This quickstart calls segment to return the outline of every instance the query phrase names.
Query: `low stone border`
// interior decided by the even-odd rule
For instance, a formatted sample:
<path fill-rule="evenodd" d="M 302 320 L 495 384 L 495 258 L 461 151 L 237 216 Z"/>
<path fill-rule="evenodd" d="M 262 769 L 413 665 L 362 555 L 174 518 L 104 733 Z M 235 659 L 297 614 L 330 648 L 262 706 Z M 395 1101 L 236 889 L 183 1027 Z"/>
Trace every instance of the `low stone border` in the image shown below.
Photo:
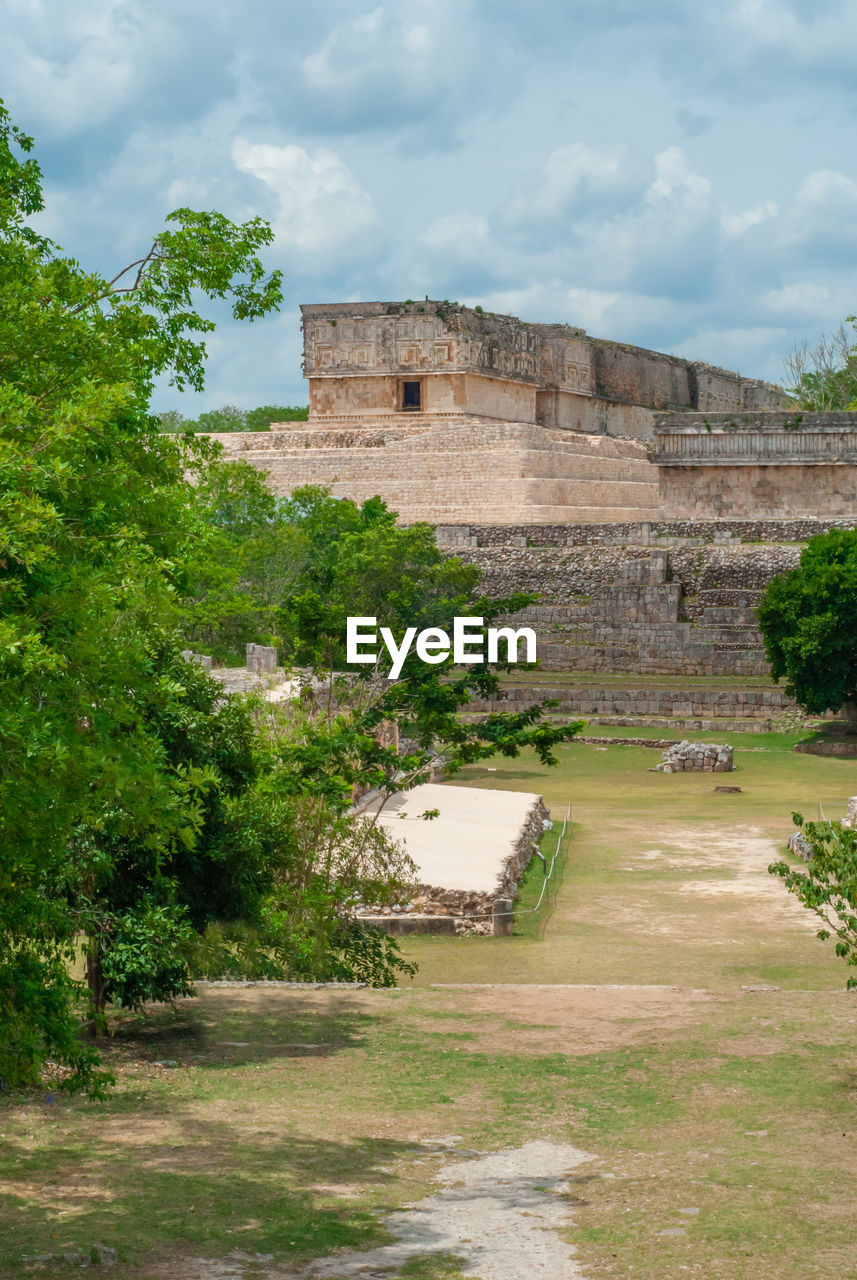
<path fill-rule="evenodd" d="M 851 742 L 839 741 L 822 741 L 813 742 L 802 742 L 795 745 L 793 749 L 795 752 L 809 754 L 824 757 L 853 758 L 857 757 L 857 740 Z"/>
<path fill-rule="evenodd" d="M 679 740 L 673 739 L 636 738 L 616 737 L 587 737 L 576 736 L 569 741 L 573 743 L 580 743 L 603 746 L 614 745 L 620 745 L 639 746 L 666 749 L 678 744 Z"/>

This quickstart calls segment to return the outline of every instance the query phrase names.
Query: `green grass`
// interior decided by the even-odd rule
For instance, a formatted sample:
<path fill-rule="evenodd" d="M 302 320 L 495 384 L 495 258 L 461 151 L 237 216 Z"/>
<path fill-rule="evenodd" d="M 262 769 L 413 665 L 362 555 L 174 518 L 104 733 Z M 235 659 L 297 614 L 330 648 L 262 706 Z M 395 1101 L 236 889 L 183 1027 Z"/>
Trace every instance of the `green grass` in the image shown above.
<path fill-rule="evenodd" d="M 694 1026 L 587 1053 L 572 1046 L 516 1051 L 517 1039 L 533 1026 L 526 1008 L 499 1021 L 470 994 L 415 989 L 401 993 L 268 992 L 264 1006 L 242 1011 L 240 993 L 211 991 L 179 1019 L 160 1014 L 144 1033 L 144 1046 L 174 1053 L 181 1066 L 156 1072 L 140 1049 L 140 1023 L 130 1019 L 112 1052 L 121 1066 L 119 1091 L 105 1104 L 10 1102 L 3 1109 L 0 1175 L 22 1189 L 6 1201 L 0 1258 L 4 1276 L 22 1275 L 21 1254 L 115 1245 L 126 1265 L 184 1254 L 214 1258 L 239 1248 L 299 1264 L 336 1248 L 376 1246 L 388 1239 L 377 1217 L 424 1193 L 441 1158 L 431 1135 L 455 1132 L 465 1148 L 487 1150 L 541 1137 L 572 1143 L 598 1157 L 574 1184 L 572 1237 L 593 1269 L 616 1251 L 650 1278 L 671 1276 L 671 1252 L 657 1232 L 676 1223 L 678 1206 L 699 1207 L 699 1220 L 684 1225 L 697 1238 L 681 1246 L 709 1275 L 739 1276 L 749 1243 L 760 1278 L 848 1273 L 812 1269 L 815 1255 L 828 1259 L 850 1246 L 846 1174 L 830 1182 L 831 1162 L 850 1158 L 854 1119 L 853 1000 L 773 993 L 704 1005 Z M 438 1278 L 457 1274 L 451 1258 L 414 1260 L 404 1275 Z M 428 1029 L 426 1020 L 460 1012 L 469 1001 L 470 1032 Z M 322 1051 L 287 1052 L 285 1046 L 308 1028 L 327 1042 Z M 251 1043 L 242 1054 L 222 1046 L 238 1026 Z M 551 1028 L 535 1023 L 548 1044 Z M 628 1041 L 640 1030 L 632 1016 Z"/>
<path fill-rule="evenodd" d="M 805 756 L 790 749 L 804 735 L 695 733 L 689 736 L 700 741 L 726 741 L 735 747 L 735 770 L 729 775 L 652 773 L 661 753 L 652 748 L 609 745 L 611 736 L 624 734 L 610 726 L 598 726 L 607 750 L 574 742 L 559 752 L 559 767 L 546 772 L 531 758 L 496 762 L 496 770 L 472 767 L 455 780 L 461 784 L 541 792 L 556 819 L 571 799 L 573 823 L 563 889 L 544 940 L 419 937 L 407 940 L 406 953 L 421 964 L 416 983 L 463 981 L 674 982 L 727 990 L 748 981 L 785 981 L 797 988 L 822 987 L 844 980 L 831 948 L 818 944 L 810 930 L 798 938 L 783 930 L 779 917 L 763 910 L 736 917 L 733 898 L 689 897 L 680 893 L 676 882 L 688 877 L 659 860 L 641 866 L 634 856 L 656 846 L 669 855 L 674 843 L 697 831 L 704 847 L 708 833 L 755 831 L 770 842 L 777 857 L 791 831 L 794 809 L 814 818 L 820 801 L 828 817 L 844 813 L 848 796 L 857 792 L 857 762 Z M 659 945 L 646 926 L 647 913 L 664 914 L 676 931 L 672 945 Z M 626 910 L 631 889 L 635 917 L 623 927 L 616 922 L 616 905 Z M 716 794 L 716 785 L 741 786 L 741 795 Z M 657 730 L 633 730 L 633 736 L 659 736 Z M 772 901 L 786 892 L 772 881 Z"/>
<path fill-rule="evenodd" d="M 273 1266 L 302 1266 L 337 1249 L 368 1248 L 387 1242 L 383 1216 L 435 1189 L 432 1176 L 449 1157 L 437 1138 L 457 1133 L 462 1148 L 488 1151 L 540 1137 L 577 1146 L 593 1156 L 570 1179 L 568 1231 L 588 1276 L 675 1280 L 686 1271 L 709 1280 L 803 1280 L 853 1274 L 853 1187 L 857 1172 L 857 996 L 844 993 L 845 968 L 826 944 L 779 908 L 788 895 L 765 871 L 765 844 L 744 857 L 753 884 L 733 894 L 735 843 L 752 831 L 777 847 L 789 832 L 791 810 L 840 812 L 857 785 L 857 762 L 803 756 L 790 750 L 797 735 L 733 735 L 737 769 L 731 776 L 650 774 L 658 751 L 614 745 L 602 730 L 604 748 L 574 742 L 561 752 L 558 769 L 545 772 L 531 756 L 466 770 L 461 783 L 541 792 L 559 819 L 572 799 L 574 823 L 559 898 L 544 938 L 408 938 L 422 969 L 412 985 L 389 992 L 202 988 L 201 998 L 144 1018 L 121 1015 L 105 1054 L 118 1073 L 118 1087 L 103 1104 L 60 1097 L 12 1097 L 0 1102 L 0 1275 L 24 1280 L 24 1255 L 81 1251 L 101 1242 L 120 1250 L 117 1280 L 166 1280 L 190 1257 L 273 1254 Z M 399 1275 L 416 1280 L 459 1278 L 459 1259 L 446 1255 L 412 1259 Z M 540 866 L 522 886 L 525 904 L 540 888 Z M 448 987 L 431 983 L 520 983 L 524 986 Z M 742 786 L 739 796 L 714 793 L 721 783 Z M 59 1263 L 39 1274 L 68 1275 Z M 247 1277 L 267 1271 L 247 1263 Z"/>

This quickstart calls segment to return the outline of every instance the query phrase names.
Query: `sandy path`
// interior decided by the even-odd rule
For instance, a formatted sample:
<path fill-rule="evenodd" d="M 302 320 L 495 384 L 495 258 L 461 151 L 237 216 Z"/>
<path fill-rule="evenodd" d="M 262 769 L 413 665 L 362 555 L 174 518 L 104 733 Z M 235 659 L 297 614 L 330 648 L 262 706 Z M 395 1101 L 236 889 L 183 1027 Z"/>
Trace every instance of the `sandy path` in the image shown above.
<path fill-rule="evenodd" d="M 591 1157 L 574 1147 L 535 1140 L 518 1148 L 500 1151 L 447 1165 L 436 1177 L 446 1189 L 384 1219 L 385 1226 L 397 1237 L 396 1243 L 365 1252 L 342 1254 L 314 1263 L 307 1274 L 313 1277 L 367 1277 L 401 1268 L 413 1255 L 447 1253 L 463 1257 L 462 1274 L 484 1280 L 528 1280 L 529 1276 L 571 1280 L 584 1276 L 574 1260 L 572 1247 L 562 1240 L 556 1230 L 569 1222 L 568 1207 L 561 1199 L 569 1172 Z"/>

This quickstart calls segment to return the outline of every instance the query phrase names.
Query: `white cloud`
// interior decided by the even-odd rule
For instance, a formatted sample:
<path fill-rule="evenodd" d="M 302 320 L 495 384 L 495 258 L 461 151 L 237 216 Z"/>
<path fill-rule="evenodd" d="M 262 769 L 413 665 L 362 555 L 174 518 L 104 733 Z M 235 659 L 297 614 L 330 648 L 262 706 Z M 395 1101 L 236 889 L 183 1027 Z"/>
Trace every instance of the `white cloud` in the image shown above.
<path fill-rule="evenodd" d="M 378 219 L 372 200 L 337 154 L 327 149 L 308 151 L 297 145 L 276 146 L 267 144 L 253 144 L 239 137 L 233 145 L 232 156 L 237 169 L 255 176 L 267 186 L 276 199 L 277 205 L 273 223 L 280 247 L 311 253 L 319 253 L 343 247 L 353 241 L 355 237 L 374 228 Z"/>
<path fill-rule="evenodd" d="M 505 215 L 511 223 L 522 224 L 566 215 L 573 211 L 586 213 L 606 202 L 615 203 L 630 195 L 638 181 L 637 166 L 631 162 L 627 149 L 621 145 L 600 151 L 579 141 L 556 148 L 547 158 L 541 171 L 533 178 L 519 184 L 506 206 Z"/>
<path fill-rule="evenodd" d="M 712 191 L 710 180 L 693 172 L 687 157 L 680 147 L 673 146 L 655 155 L 656 178 L 646 192 L 646 200 L 654 206 L 669 201 L 680 202 L 689 207 L 707 208 L 710 202 Z"/>
<path fill-rule="evenodd" d="M 412 0 L 406 7 L 384 0 L 303 6 L 216 0 L 6 0 L 0 49 L 0 83 L 15 120 L 36 137 L 50 201 L 39 225 L 88 265 L 103 267 L 129 260 L 175 204 L 219 209 L 236 220 L 259 214 L 271 218 L 278 237 L 265 263 L 285 267 L 289 301 L 423 295 L 457 297 L 534 320 L 566 320 L 601 334 L 778 376 L 783 353 L 803 338 L 833 327 L 857 302 L 857 113 L 849 109 L 857 10 L 853 0 L 730 0 L 718 7 L 663 0 L 652 6 L 621 0 L 584 6 L 545 0 L 536 17 L 508 0 Z M 272 383 L 271 350 L 229 326 L 211 346 L 212 397 Z M 284 377 L 297 379 L 297 329 L 282 358 L 296 364 Z"/>
<path fill-rule="evenodd" d="M 778 216 L 779 212 L 779 207 L 777 203 L 772 201 L 766 201 L 761 204 L 737 214 L 722 213 L 721 224 L 728 237 L 740 237 L 753 227 L 757 226 Z"/>
<path fill-rule="evenodd" d="M 434 251 L 470 254 L 474 250 L 484 249 L 489 239 L 490 230 L 486 217 L 465 212 L 448 215 L 434 222 L 420 238 L 423 244 Z"/>
<path fill-rule="evenodd" d="M 857 183 L 838 171 L 827 169 L 812 171 L 801 183 L 796 194 L 797 201 L 806 208 L 828 208 L 832 205 L 857 205 Z"/>
<path fill-rule="evenodd" d="M 428 123 L 430 139 L 448 141 L 448 137 L 471 112 L 479 86 L 496 74 L 496 59 L 479 58 L 485 36 L 484 25 L 461 0 L 410 0 L 408 6 L 385 4 L 332 26 L 316 49 L 302 58 L 299 68 L 303 97 L 317 127 L 345 133 L 377 128 L 396 133 Z"/>
<path fill-rule="evenodd" d="M 4 20 L 2 64 L 5 96 L 13 99 L 30 126 L 40 127 L 57 137 L 68 137 L 88 127 L 102 124 L 138 97 L 149 74 L 171 59 L 171 52 L 184 43 L 168 14 L 159 14 L 137 0 L 91 0 L 86 5 L 17 4 Z"/>

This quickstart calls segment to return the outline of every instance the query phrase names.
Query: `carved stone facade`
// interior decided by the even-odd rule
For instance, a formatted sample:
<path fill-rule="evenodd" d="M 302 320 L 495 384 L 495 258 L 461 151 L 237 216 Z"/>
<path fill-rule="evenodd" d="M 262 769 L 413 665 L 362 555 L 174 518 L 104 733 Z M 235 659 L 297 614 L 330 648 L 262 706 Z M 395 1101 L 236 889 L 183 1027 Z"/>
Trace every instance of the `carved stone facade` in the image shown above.
<path fill-rule="evenodd" d="M 310 383 L 310 420 L 349 420 L 428 413 L 447 416 L 474 415 L 598 434 L 652 437 L 654 409 L 734 410 L 779 407 L 784 401 L 778 388 L 724 370 L 627 345 L 592 339 L 583 330 L 562 324 L 528 324 L 512 316 L 489 314 L 453 304 L 426 300 L 422 303 L 350 303 L 303 305 L 304 372 Z"/>

